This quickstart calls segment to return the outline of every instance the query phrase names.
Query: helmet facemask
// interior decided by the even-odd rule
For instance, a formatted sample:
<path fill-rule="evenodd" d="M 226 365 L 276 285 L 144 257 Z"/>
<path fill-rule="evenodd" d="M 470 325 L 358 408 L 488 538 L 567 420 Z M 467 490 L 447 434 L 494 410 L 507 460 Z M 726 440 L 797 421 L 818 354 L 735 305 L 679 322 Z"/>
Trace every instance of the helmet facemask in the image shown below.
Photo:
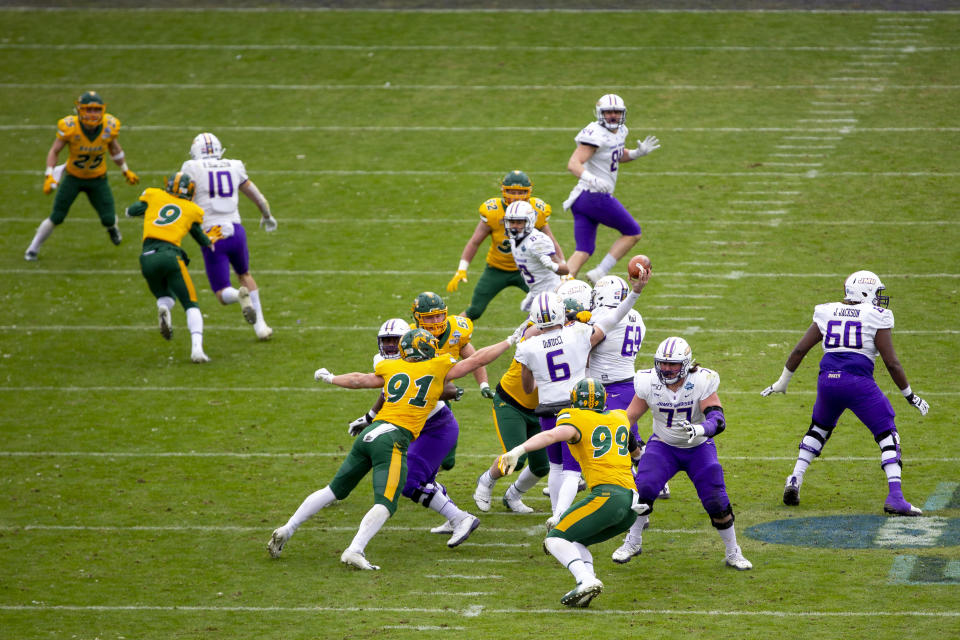
<path fill-rule="evenodd" d="M 88 91 L 79 97 L 75 103 L 76 112 L 83 127 L 90 129 L 98 127 L 102 124 L 105 112 L 105 104 L 98 94 L 92 91 Z"/>
<path fill-rule="evenodd" d="M 532 183 L 527 175 L 523 171 L 515 170 L 507 174 L 501 182 L 501 191 L 505 205 L 507 206 L 517 201 L 528 201 L 532 193 Z"/>
<path fill-rule="evenodd" d="M 688 344 L 684 339 L 676 337 L 666 338 L 658 347 L 654 359 L 654 367 L 658 377 L 663 384 L 670 385 L 679 382 L 686 378 L 692 365 L 692 352 Z"/>
<path fill-rule="evenodd" d="M 438 294 L 431 292 L 425 292 L 418 295 L 412 306 L 413 316 L 418 327 L 426 330 L 438 337 L 444 334 L 448 327 L 447 312 L 447 306 Z"/>
<path fill-rule="evenodd" d="M 619 127 L 625 124 L 626 114 L 626 107 L 624 101 L 617 94 L 606 94 L 597 101 L 595 108 L 595 113 L 598 124 L 611 131 L 617 131 Z"/>

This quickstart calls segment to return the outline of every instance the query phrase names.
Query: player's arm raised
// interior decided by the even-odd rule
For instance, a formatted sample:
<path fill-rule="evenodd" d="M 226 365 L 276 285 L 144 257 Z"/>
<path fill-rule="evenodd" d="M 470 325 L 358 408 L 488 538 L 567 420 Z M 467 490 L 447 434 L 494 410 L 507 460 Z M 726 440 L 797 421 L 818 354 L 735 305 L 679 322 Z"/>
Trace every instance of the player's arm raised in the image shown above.
<path fill-rule="evenodd" d="M 594 325 L 594 329 L 591 335 L 591 345 L 594 346 L 603 340 L 606 334 L 613 329 L 632 308 L 649 279 L 652 271 L 646 269 L 641 271 L 638 277 L 634 278 L 628 274 L 628 279 L 633 289 L 620 303 L 613 314 L 606 315 Z"/>

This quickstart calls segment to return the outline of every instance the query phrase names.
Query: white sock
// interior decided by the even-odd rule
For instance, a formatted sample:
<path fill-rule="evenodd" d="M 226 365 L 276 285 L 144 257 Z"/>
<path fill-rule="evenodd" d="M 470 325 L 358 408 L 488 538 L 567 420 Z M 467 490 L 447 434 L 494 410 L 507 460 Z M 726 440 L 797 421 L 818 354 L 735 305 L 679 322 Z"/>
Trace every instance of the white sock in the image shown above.
<path fill-rule="evenodd" d="M 586 569 L 589 571 L 591 577 L 596 577 L 595 574 L 592 554 L 586 546 L 579 542 L 574 542 L 573 544 L 577 549 L 584 564 Z"/>
<path fill-rule="evenodd" d="M 43 243 L 52 233 L 56 225 L 48 218 L 45 218 L 40 224 L 30 245 L 26 251 L 37 252 Z"/>
<path fill-rule="evenodd" d="M 557 501 L 554 510 L 554 516 L 558 517 L 568 509 L 573 503 L 576 497 L 580 476 L 580 472 L 566 470 L 562 472 L 562 480 L 558 494 Z"/>
<path fill-rule="evenodd" d="M 237 289 L 231 286 L 228 286 L 221 290 L 220 294 L 221 298 L 223 304 L 232 304 L 238 302 L 239 298 Z"/>
<path fill-rule="evenodd" d="M 488 469 L 479 477 L 478 482 L 487 488 L 491 489 L 495 486 L 496 480 L 490 474 L 489 469 Z"/>
<path fill-rule="evenodd" d="M 719 529 L 718 532 L 725 545 L 727 556 L 735 552 L 738 546 L 734 526 L 731 526 L 725 529 Z"/>
<path fill-rule="evenodd" d="M 461 509 L 446 495 L 441 491 L 437 490 L 430 502 L 428 507 L 436 512 L 452 523 L 458 522 L 468 514 Z"/>
<path fill-rule="evenodd" d="M 322 509 L 336 501 L 336 499 L 331 489 L 327 486 L 309 495 L 302 503 L 284 526 L 291 536 L 299 527 L 304 522 Z"/>
<path fill-rule="evenodd" d="M 266 325 L 263 316 L 259 294 L 259 289 L 250 290 L 250 298 L 257 315 L 257 319 L 255 325 L 262 327 Z"/>
<path fill-rule="evenodd" d="M 513 485 L 516 491 L 520 494 L 526 493 L 538 483 L 541 478 L 537 476 L 530 470 L 529 465 L 526 465 Z"/>
<path fill-rule="evenodd" d="M 795 465 L 792 475 L 797 477 L 798 483 L 802 483 L 803 477 L 814 457 L 812 453 L 805 450 L 801 450 Z"/>
<path fill-rule="evenodd" d="M 617 259 L 608 252 L 601 261 L 599 267 L 603 274 L 607 274 L 617 263 Z"/>
<path fill-rule="evenodd" d="M 548 476 L 548 488 L 550 496 L 551 506 L 551 510 L 555 513 L 554 505 L 556 505 L 559 492 L 562 481 L 562 464 L 550 463 L 550 468 Z"/>
<path fill-rule="evenodd" d="M 642 515 L 644 516 L 639 516 L 629 530 L 624 542 L 632 544 L 642 544 L 642 534 L 644 527 L 649 520 L 649 515 Z"/>
<path fill-rule="evenodd" d="M 175 305 L 175 301 L 172 297 L 166 296 L 162 296 L 157 299 L 157 304 L 158 308 L 164 308 L 168 310 L 172 310 Z"/>
<path fill-rule="evenodd" d="M 381 504 L 375 504 L 367 513 L 362 520 L 357 533 L 349 546 L 350 550 L 357 551 L 363 553 L 367 544 L 382 527 L 391 515 L 387 507 Z"/>
<path fill-rule="evenodd" d="M 587 569 L 580 555 L 579 551 L 573 542 L 568 541 L 558 537 L 547 537 L 544 542 L 546 549 L 557 559 L 559 563 L 570 571 L 578 584 L 591 577 L 593 571 Z"/>
<path fill-rule="evenodd" d="M 202 340 L 203 338 L 203 317 L 198 307 L 192 307 L 186 310 L 187 325 L 191 335 L 192 350 L 202 352 L 203 348 Z"/>

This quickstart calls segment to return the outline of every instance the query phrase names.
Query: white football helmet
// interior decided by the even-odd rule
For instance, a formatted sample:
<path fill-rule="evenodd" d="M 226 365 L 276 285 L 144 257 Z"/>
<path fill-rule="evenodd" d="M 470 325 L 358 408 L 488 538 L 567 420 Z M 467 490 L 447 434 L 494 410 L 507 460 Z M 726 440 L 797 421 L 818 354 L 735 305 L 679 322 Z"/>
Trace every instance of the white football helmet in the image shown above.
<path fill-rule="evenodd" d="M 597 101 L 595 108 L 595 112 L 597 123 L 611 131 L 617 131 L 620 126 L 625 124 L 626 114 L 627 109 L 624 102 L 621 97 L 615 94 L 606 94 Z M 619 120 L 612 122 L 608 122 L 604 116 L 604 112 L 619 111 L 620 115 Z"/>
<path fill-rule="evenodd" d="M 592 290 L 588 283 L 578 280 L 572 279 L 563 282 L 555 289 L 562 301 L 571 298 L 577 301 L 583 308 L 583 310 L 590 310 L 592 305 Z"/>
<path fill-rule="evenodd" d="M 869 302 L 875 306 L 888 307 L 890 297 L 880 294 L 885 288 L 878 276 L 873 272 L 862 270 L 850 275 L 845 281 L 844 288 L 846 301 L 857 303 Z"/>
<path fill-rule="evenodd" d="M 398 359 L 401 355 L 399 347 L 400 338 L 410 329 L 410 325 L 406 320 L 398 318 L 393 318 L 383 323 L 378 330 L 378 347 L 380 355 L 386 359 Z"/>
<path fill-rule="evenodd" d="M 513 202 L 508 206 L 504 215 L 503 222 L 507 236 L 515 238 L 518 242 L 527 236 L 534 230 L 537 216 L 536 212 L 528 201 L 519 200 Z M 524 221 L 524 227 L 521 233 L 511 227 L 511 221 Z"/>
<path fill-rule="evenodd" d="M 562 326 L 566 320 L 564 303 L 557 293 L 553 292 L 545 292 L 538 295 L 532 302 L 529 318 L 538 328 L 543 329 L 555 326 Z"/>
<path fill-rule="evenodd" d="M 655 370 L 660 381 L 665 384 L 673 384 L 685 378 L 688 374 L 693 361 L 691 347 L 682 337 L 669 337 L 660 343 L 654 355 Z M 680 365 L 679 371 L 672 368 L 669 372 L 664 372 L 660 366 L 667 363 Z"/>
<path fill-rule="evenodd" d="M 625 280 L 619 276 L 613 275 L 608 275 L 602 277 L 597 281 L 593 290 L 592 299 L 592 308 L 596 309 L 600 307 L 617 307 L 620 303 L 629 293 L 629 289 Z"/>
<path fill-rule="evenodd" d="M 213 133 L 201 133 L 196 136 L 193 141 L 190 150 L 190 154 L 193 160 L 211 158 L 220 159 L 225 151 L 218 138 Z"/>

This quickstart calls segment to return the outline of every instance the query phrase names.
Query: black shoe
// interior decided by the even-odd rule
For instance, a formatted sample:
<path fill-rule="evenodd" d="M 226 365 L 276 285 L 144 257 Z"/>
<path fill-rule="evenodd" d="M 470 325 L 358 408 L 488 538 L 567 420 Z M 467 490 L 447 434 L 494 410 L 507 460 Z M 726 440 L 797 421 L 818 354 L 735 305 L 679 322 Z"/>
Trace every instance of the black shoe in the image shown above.
<path fill-rule="evenodd" d="M 107 228 L 107 231 L 111 241 L 115 245 L 120 245 L 122 241 L 122 236 L 118 226 L 116 224 L 112 226 Z"/>

